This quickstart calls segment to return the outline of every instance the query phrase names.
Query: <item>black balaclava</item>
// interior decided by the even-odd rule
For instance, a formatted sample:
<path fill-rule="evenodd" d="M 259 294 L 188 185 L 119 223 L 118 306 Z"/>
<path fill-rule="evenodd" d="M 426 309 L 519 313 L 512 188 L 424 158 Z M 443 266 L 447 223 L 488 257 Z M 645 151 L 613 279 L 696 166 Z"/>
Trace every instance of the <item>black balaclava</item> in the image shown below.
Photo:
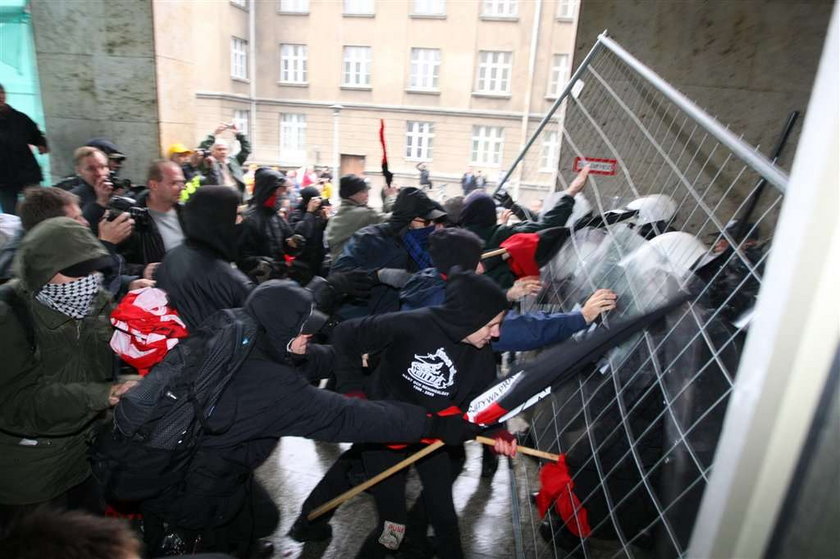
<path fill-rule="evenodd" d="M 509 307 L 504 291 L 491 278 L 469 271 L 462 271 L 458 266 L 450 270 L 451 274 L 446 282 L 444 306 L 429 308 L 437 318 L 442 328 L 453 341 L 460 341 L 489 323 L 495 316 Z"/>
<path fill-rule="evenodd" d="M 414 218 L 425 216 L 435 209 L 439 209 L 439 205 L 429 198 L 426 194 L 414 187 L 409 187 L 401 189 L 394 204 L 391 216 L 388 222 L 391 226 L 392 231 L 399 232 L 405 229 Z"/>
<path fill-rule="evenodd" d="M 496 224 L 497 220 L 495 203 L 491 197 L 485 193 L 480 191 L 474 191 L 466 197 L 460 216 L 460 222 L 463 227 L 478 227 L 483 228 L 490 227 Z"/>
<path fill-rule="evenodd" d="M 272 194 L 278 189 L 285 179 L 284 175 L 279 172 L 267 167 L 261 167 L 256 170 L 254 177 L 254 189 L 253 196 L 250 202 L 251 206 L 262 207 L 264 202 L 270 198 Z"/>
<path fill-rule="evenodd" d="M 185 206 L 183 213 L 184 223 L 184 232 L 188 241 L 211 250 L 219 257 L 229 261 L 235 260 L 237 239 L 236 223 L 237 209 L 240 198 L 239 192 L 232 188 L 224 186 L 214 186 L 208 185 L 200 188 L 192 195 Z M 199 269 L 195 273 L 202 273 Z"/>
<path fill-rule="evenodd" d="M 456 228 L 447 228 L 435 231 L 430 235 L 428 250 L 433 265 L 441 274 L 448 275 L 453 267 L 459 266 L 464 270 L 475 270 L 480 260 L 484 242 L 476 235 L 468 230 Z"/>
<path fill-rule="evenodd" d="M 244 305 L 246 312 L 254 318 L 264 331 L 267 342 L 263 347 L 277 360 L 284 361 L 288 359 L 287 347 L 290 341 L 300 334 L 302 326 L 313 311 L 313 297 L 310 291 L 289 280 L 269 280 L 259 285 L 251 292 Z"/>

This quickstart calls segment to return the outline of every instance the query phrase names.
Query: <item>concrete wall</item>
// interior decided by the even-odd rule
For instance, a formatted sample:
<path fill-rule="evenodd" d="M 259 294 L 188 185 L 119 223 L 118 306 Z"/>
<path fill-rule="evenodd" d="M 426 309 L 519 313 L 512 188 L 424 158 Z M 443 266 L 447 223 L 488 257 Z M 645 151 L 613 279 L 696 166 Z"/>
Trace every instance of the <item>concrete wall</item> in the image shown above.
<path fill-rule="evenodd" d="M 750 143 L 761 146 L 761 152 L 769 153 L 789 113 L 793 110 L 804 111 L 807 105 L 833 4 L 831 0 L 790 1 L 784 0 L 582 0 L 575 49 L 575 68 L 593 45 L 598 34 L 607 29 L 610 35 L 643 62 Z M 801 124 L 791 139 L 781 164 L 789 169 Z"/>
<path fill-rule="evenodd" d="M 148 162 L 160 154 L 158 134 L 158 116 L 151 2 L 147 0 L 87 0 L 80 2 L 69 0 L 44 0 L 31 3 L 38 69 L 51 151 L 51 170 L 54 180 L 73 172 L 72 152 L 92 137 L 106 137 L 115 142 L 128 157 L 121 176 L 143 182 Z"/>

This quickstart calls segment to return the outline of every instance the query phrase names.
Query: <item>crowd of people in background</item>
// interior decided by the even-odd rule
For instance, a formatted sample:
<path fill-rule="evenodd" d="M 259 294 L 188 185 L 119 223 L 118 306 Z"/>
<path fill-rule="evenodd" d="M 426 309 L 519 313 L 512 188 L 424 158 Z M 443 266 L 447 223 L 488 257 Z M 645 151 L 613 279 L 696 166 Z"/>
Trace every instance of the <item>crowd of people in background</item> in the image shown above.
<path fill-rule="evenodd" d="M 272 547 L 264 540 L 277 529 L 278 511 L 253 471 L 268 458 L 280 437 L 289 435 L 356 443 L 340 457 L 304 503 L 289 535 L 302 542 L 330 538 L 329 514 L 310 522 L 306 514 L 361 479 L 384 470 L 421 446 L 421 438 L 440 438 L 448 445 L 417 465 L 424 492 L 413 510 L 406 510 L 404 473 L 373 489 L 378 519 L 357 556 L 373 559 L 412 548 L 423 556 L 464 557 L 451 488 L 464 463 L 463 443 L 481 430 L 448 409 L 464 407 L 497 379 L 500 352 L 532 350 L 562 341 L 616 306 L 615 293 L 599 289 L 574 313 L 519 313 L 516 302 L 541 290 L 539 275 L 516 279 L 507 266 L 486 267 L 481 253 L 498 248 L 508 237 L 565 225 L 589 172 L 584 168 L 555 206 L 542 213 L 522 208 L 506 195 L 490 196 L 482 171 L 468 168 L 461 179 L 463 194 L 440 203 L 427 195 L 432 186 L 427 163 L 418 164 L 419 182 L 414 185 L 385 185 L 376 209 L 370 204 L 371 180 L 358 174 L 334 178 L 328 170 L 247 166 L 252 145 L 233 124 L 221 124 L 193 150 L 180 143 L 170 146 L 162 159 L 151 161 L 142 186 L 120 176 L 127 155 L 110 139 L 95 138 L 73 151 L 74 175 L 46 188 L 30 147 L 46 153 L 47 141 L 30 120 L 7 105 L 0 87 L 0 121 L 3 133 L 0 191 L 4 214 L 17 214 L 21 224 L 5 238 L 0 257 L 0 351 L 3 361 L 0 389 L 0 555 L 21 545 L 38 525 L 47 531 L 62 523 L 112 535 L 102 538 L 123 550 L 106 556 L 136 557 L 141 551 L 134 536 L 107 523 L 97 528 L 76 516 L 50 522 L 43 505 L 102 515 L 108 506 L 99 477 L 93 476 L 86 447 L 121 401 L 142 392 L 149 383 L 113 351 L 111 311 L 127 297 L 158 288 L 191 335 L 224 309 L 242 309 L 242 319 L 257 331 L 253 350 L 233 374 L 179 483 L 133 506 L 142 517 L 146 557 L 196 550 L 230 553 L 239 557 L 270 556 Z M 501 425 L 485 430 L 496 442 L 484 459 L 483 475 L 492 478 L 497 454 L 515 455 L 516 439 Z M 427 526 L 434 527 L 435 541 L 427 537 Z"/>

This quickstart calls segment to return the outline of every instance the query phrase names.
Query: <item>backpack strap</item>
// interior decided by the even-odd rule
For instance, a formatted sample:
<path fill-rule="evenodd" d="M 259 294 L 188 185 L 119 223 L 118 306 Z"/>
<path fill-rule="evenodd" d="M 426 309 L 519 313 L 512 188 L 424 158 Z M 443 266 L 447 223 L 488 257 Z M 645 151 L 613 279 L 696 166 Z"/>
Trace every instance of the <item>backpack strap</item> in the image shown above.
<path fill-rule="evenodd" d="M 36 348 L 34 324 L 31 314 L 24 300 L 18 294 L 14 287 L 14 283 L 9 282 L 0 286 L 0 301 L 5 302 L 10 308 L 23 329 L 30 349 L 34 352 Z"/>

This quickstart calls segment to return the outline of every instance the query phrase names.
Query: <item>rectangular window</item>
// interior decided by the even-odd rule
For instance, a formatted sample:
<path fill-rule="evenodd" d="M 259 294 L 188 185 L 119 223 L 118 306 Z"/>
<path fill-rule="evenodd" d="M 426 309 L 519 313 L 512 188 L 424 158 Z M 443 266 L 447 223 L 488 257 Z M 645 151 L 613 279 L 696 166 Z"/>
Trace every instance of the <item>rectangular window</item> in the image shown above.
<path fill-rule="evenodd" d="M 280 161 L 285 164 L 303 164 L 306 160 L 306 114 L 301 114 L 286 113 L 281 115 L 280 130 Z"/>
<path fill-rule="evenodd" d="M 503 127 L 481 126 L 473 126 L 472 133 L 471 164 L 476 165 L 485 165 L 498 166 L 501 162 L 504 138 Z"/>
<path fill-rule="evenodd" d="M 559 151 L 558 132 L 555 130 L 544 134 L 543 137 L 540 159 L 539 170 L 543 172 L 553 172 L 557 167 L 558 163 Z"/>
<path fill-rule="evenodd" d="M 569 72 L 569 54 L 555 54 L 552 59 L 552 65 L 549 83 L 549 87 L 548 96 L 554 98 L 558 98 L 568 80 Z"/>
<path fill-rule="evenodd" d="M 476 83 L 476 92 L 480 93 L 503 94 L 510 94 L 510 81 L 512 53 L 501 51 L 480 51 L 479 56 L 479 62 Z"/>
<path fill-rule="evenodd" d="M 405 155 L 406 159 L 428 161 L 432 159 L 432 147 L 434 135 L 434 127 L 432 122 L 408 121 L 406 127 L 406 146 Z"/>
<path fill-rule="evenodd" d="M 562 19 L 570 19 L 574 17 L 574 13 L 576 5 L 576 0 L 557 0 L 557 10 L 556 17 Z"/>
<path fill-rule="evenodd" d="M 279 5 L 279 11 L 287 13 L 309 13 L 309 0 L 280 0 Z"/>
<path fill-rule="evenodd" d="M 241 79 L 248 79 L 248 61 L 247 56 L 248 42 L 242 39 L 236 37 L 232 37 L 231 42 L 231 77 Z"/>
<path fill-rule="evenodd" d="M 369 87 L 371 82 L 371 48 L 363 46 L 345 46 L 343 58 L 343 74 L 342 85 L 353 87 Z"/>
<path fill-rule="evenodd" d="M 411 48 L 410 75 L 410 79 L 409 88 L 420 90 L 437 90 L 441 53 L 439 49 Z"/>
<path fill-rule="evenodd" d="M 247 136 L 249 135 L 249 128 L 250 112 L 247 110 L 240 110 L 236 109 L 238 110 L 234 110 L 233 119 L 233 123 L 241 133 Z"/>
<path fill-rule="evenodd" d="M 518 17 L 518 0 L 483 0 L 482 5 L 482 10 L 481 15 L 485 17 Z"/>
<path fill-rule="evenodd" d="M 343 13 L 346 15 L 374 15 L 374 0 L 343 0 Z"/>
<path fill-rule="evenodd" d="M 445 15 L 445 0 L 413 0 L 413 15 Z"/>
<path fill-rule="evenodd" d="M 280 70 L 280 82 L 285 83 L 294 83 L 303 84 L 307 83 L 307 46 L 296 44 L 281 44 L 280 49 L 281 53 Z"/>

